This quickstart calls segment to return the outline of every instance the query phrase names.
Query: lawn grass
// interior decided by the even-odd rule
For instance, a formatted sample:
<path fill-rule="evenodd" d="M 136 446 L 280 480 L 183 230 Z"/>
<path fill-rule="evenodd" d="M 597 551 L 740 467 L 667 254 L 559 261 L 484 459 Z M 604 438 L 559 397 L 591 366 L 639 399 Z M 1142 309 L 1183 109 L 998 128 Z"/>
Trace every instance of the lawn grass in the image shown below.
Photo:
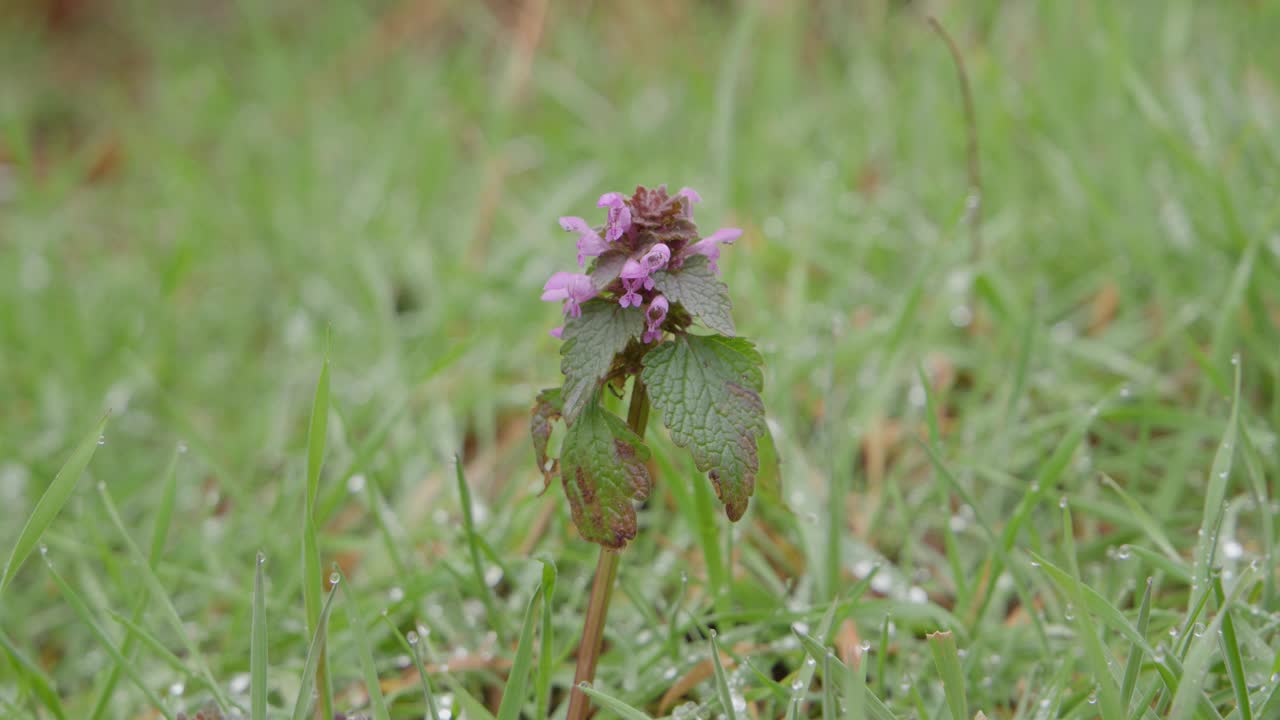
<path fill-rule="evenodd" d="M 758 340 L 767 363 L 764 397 L 782 465 L 780 496 L 758 495 L 742 522 L 730 526 L 690 460 L 653 427 L 655 489 L 621 565 L 593 695 L 616 717 L 869 717 L 1280 718 L 1280 613 L 1275 545 L 1280 443 L 1280 6 L 1264 2 L 836 3 L 556 4 L 491 12 L 481 3 L 209 3 L 157 10 L 121 0 L 98 21 L 48 35 L 14 14 L 0 20 L 0 471 L 0 554 L 19 548 L 0 588 L 0 716 L 168 718 L 219 702 L 248 716 L 264 685 L 269 718 L 299 716 L 313 693 L 305 668 L 325 667 L 335 708 L 391 718 L 563 715 L 597 549 L 577 538 L 560 488 L 543 491 L 526 429 L 533 396 L 559 379 L 555 307 L 535 301 L 545 278 L 575 260 L 557 215 L 589 215 L 600 192 L 665 182 L 699 189 L 701 227 L 742 226 L 747 233 L 720 261 L 742 335 Z M 972 84 L 982 169 L 980 246 L 966 231 L 969 186 L 961 96 L 948 49 L 926 23 L 926 4 L 956 40 Z"/>

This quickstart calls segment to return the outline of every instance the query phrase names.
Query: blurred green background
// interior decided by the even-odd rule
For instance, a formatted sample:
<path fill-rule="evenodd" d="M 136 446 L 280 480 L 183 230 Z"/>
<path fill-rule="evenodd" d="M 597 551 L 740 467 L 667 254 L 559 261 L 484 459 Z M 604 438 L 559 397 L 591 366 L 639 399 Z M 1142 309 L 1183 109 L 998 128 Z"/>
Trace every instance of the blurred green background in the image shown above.
<path fill-rule="evenodd" d="M 939 405 L 946 457 L 992 518 L 1005 518 L 1065 431 L 1097 403 L 1104 410 L 1055 487 L 1092 508 L 1079 541 L 1097 562 L 1137 532 L 1095 474 L 1115 476 L 1184 545 L 1193 542 L 1205 472 L 1225 419 L 1233 352 L 1243 357 L 1244 399 L 1264 487 L 1274 488 L 1280 408 L 1280 186 L 1280 4 L 1267 2 L 595 2 L 416 0 L 352 3 L 95 0 L 9 0 L 0 16 L 0 538 L 7 545 L 73 445 L 109 409 L 111 420 L 88 477 L 106 483 L 138 538 L 152 526 L 158 481 L 176 447 L 183 446 L 177 512 L 158 573 L 221 678 L 244 672 L 254 551 L 270 557 L 273 660 L 288 668 L 277 691 L 290 702 L 305 650 L 298 558 L 307 415 L 323 358 L 332 364 L 333 408 L 323 486 L 323 551 L 404 628 L 429 617 L 440 653 L 510 655 L 512 638 L 490 632 L 460 534 L 452 458 L 460 454 L 480 505 L 478 521 L 514 627 L 539 573 L 531 556 L 546 551 L 561 565 L 557 644 L 571 651 L 594 551 L 576 538 L 558 487 L 542 497 L 525 427 L 533 394 L 558 380 L 557 307 L 536 301 L 546 276 L 574 265 L 573 238 L 556 227 L 558 215 L 594 216 L 599 193 L 662 183 L 699 189 L 703 230 L 735 224 L 747 233 L 720 261 L 742 335 L 758 340 L 768 362 L 765 399 L 778 440 L 789 512 L 765 500 L 734 530 L 700 515 L 704 481 L 660 440 L 658 490 L 621 572 L 634 586 L 614 608 L 620 638 L 655 619 L 642 605 L 667 608 L 687 571 L 694 599 L 731 585 L 734 606 L 759 610 L 742 632 L 760 644 L 786 636 L 788 619 L 766 620 L 775 609 L 819 608 L 878 560 L 895 584 L 876 593 L 892 606 L 908 597 L 954 611 L 992 552 L 921 452 L 926 377 Z M 75 717 L 91 704 L 107 659 L 32 561 L 0 605 L 4 630 L 53 677 Z M 139 588 L 96 496 L 85 483 L 45 539 L 56 563 L 98 608 L 129 608 Z M 966 232 L 966 130 L 952 57 L 925 21 L 934 14 L 955 38 L 973 86 L 982 171 L 980 247 Z M 602 681 L 655 708 L 667 666 L 623 663 L 631 654 L 619 638 L 602 662 Z M 978 693 L 990 710 L 1014 703 L 1015 679 L 1038 670 L 1023 629 L 992 631 L 1010 669 Z M 1123 598 L 1140 571 L 1110 568 L 1089 576 Z M 490 703 L 501 670 L 482 663 L 466 682 Z M 1268 519 L 1244 514 L 1239 542 L 1255 554 Z M 160 689 L 181 674 L 150 659 L 141 666 Z M 885 607 L 872 604 L 853 616 L 874 637 Z M 892 661 L 916 677 L 927 656 L 905 648 Z M 6 702 L 26 707 L 23 684 L 0 684 Z M 388 678 L 395 644 L 375 633 Z M 999 604 L 969 628 L 1000 625 Z M 123 684 L 115 708 L 140 707 Z M 939 533 L 959 533 L 958 551 L 946 549 Z M 1019 541 L 1042 546 L 1034 526 Z"/>

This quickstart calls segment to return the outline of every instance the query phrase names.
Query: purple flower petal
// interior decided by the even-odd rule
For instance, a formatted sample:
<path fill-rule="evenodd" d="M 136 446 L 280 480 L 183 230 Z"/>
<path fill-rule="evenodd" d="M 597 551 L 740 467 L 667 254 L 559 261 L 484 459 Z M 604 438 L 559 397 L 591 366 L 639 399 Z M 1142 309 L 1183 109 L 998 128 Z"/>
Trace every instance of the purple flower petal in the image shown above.
<path fill-rule="evenodd" d="M 631 210 L 627 205 L 624 197 L 621 193 L 611 192 L 600 196 L 597 206 L 603 208 L 609 208 L 606 225 L 605 238 L 608 242 L 615 242 L 623 236 L 631 224 Z"/>
<path fill-rule="evenodd" d="M 718 261 L 720 254 L 720 244 L 731 244 L 742 235 L 743 231 L 737 228 L 725 228 L 719 230 L 686 248 L 684 253 L 685 257 L 693 255 L 705 255 L 708 259 L 708 264 L 713 272 L 718 272 Z"/>
<path fill-rule="evenodd" d="M 665 296 L 658 294 L 651 301 L 645 313 L 647 328 L 642 338 L 643 342 L 648 343 L 660 338 L 662 333 L 661 326 L 668 313 L 669 303 Z"/>
<path fill-rule="evenodd" d="M 564 326 L 560 326 L 549 331 L 549 334 L 553 337 L 558 339 L 562 339 L 563 334 L 564 330 Z"/>
<path fill-rule="evenodd" d="M 565 231 L 578 233 L 577 248 L 578 252 L 577 261 L 580 266 L 585 265 L 585 258 L 598 256 L 609 249 L 608 245 L 593 228 L 591 228 L 583 218 L 572 216 L 559 217 L 559 223 Z"/>
<path fill-rule="evenodd" d="M 624 279 L 623 284 L 625 292 L 619 300 L 619 304 L 622 308 L 633 307 L 638 307 L 642 302 L 642 298 L 637 292 L 643 281 L 638 279 Z"/>

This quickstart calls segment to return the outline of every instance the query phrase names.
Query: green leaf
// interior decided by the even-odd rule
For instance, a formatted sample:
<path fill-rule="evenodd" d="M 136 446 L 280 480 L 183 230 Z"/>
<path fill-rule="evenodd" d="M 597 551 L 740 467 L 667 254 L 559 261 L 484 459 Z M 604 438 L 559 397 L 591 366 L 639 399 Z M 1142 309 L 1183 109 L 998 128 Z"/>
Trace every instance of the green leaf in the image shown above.
<path fill-rule="evenodd" d="M 530 427 L 538 469 L 544 476 L 544 491 L 559 472 L 559 459 L 553 460 L 548 457 L 548 443 L 555 421 L 561 417 L 561 389 L 556 388 L 542 390 L 538 395 L 531 413 Z"/>
<path fill-rule="evenodd" d="M 757 438 L 766 432 L 763 404 L 759 394 L 763 387 L 762 358 L 750 342 L 736 338 L 685 335 L 664 343 L 645 355 L 643 377 L 653 404 L 660 412 L 676 444 L 689 449 L 699 470 L 708 473 L 729 518 L 736 521 L 745 513 L 759 470 Z"/>
<path fill-rule="evenodd" d="M 572 424 L 589 401 L 612 366 L 615 356 L 624 349 L 631 340 L 640 336 L 644 326 L 643 313 L 637 308 L 622 308 L 616 304 L 597 299 L 581 304 L 582 316 L 567 320 L 563 336 L 561 371 L 566 376 L 561 395 L 563 415 L 568 423 Z"/>
<path fill-rule="evenodd" d="M 652 483 L 646 464 L 650 453 L 642 441 L 621 419 L 602 408 L 594 397 L 568 431 L 562 449 L 562 483 L 569 501 L 574 522 L 583 538 L 610 548 L 621 548 L 635 536 L 637 528 L 636 514 L 631 500 L 642 501 L 648 496 Z"/>
<path fill-rule="evenodd" d="M 35 548 L 44 532 L 57 516 L 72 494 L 82 474 L 98 446 L 107 421 L 104 416 L 91 432 L 83 438 L 70 457 L 57 474 L 36 505 L 13 548 L 0 577 L 0 595 L 14 577 L 26 559 Z"/>
<path fill-rule="evenodd" d="M 711 269 L 705 256 L 697 255 L 687 260 L 679 270 L 654 272 L 653 278 L 656 288 L 672 302 L 678 303 L 693 316 L 715 332 L 731 337 L 736 334 L 731 314 L 732 305 L 726 284 L 720 281 Z"/>

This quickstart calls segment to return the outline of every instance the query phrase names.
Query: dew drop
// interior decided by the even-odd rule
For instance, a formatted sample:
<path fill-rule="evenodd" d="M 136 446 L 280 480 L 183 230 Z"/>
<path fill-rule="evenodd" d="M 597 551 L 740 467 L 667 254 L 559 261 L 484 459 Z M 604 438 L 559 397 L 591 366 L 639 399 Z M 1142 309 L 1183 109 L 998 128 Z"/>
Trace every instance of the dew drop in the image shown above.
<path fill-rule="evenodd" d="M 1042 567 L 1040 562 L 1033 559 L 1029 561 L 1030 566 L 1034 568 L 1038 568 Z"/>
<path fill-rule="evenodd" d="M 811 668 L 816 666 L 816 660 L 811 656 L 805 659 L 805 665 Z"/>
<path fill-rule="evenodd" d="M 1068 506 L 1068 499 L 1065 495 L 1060 498 L 1058 505 L 1060 509 L 1066 509 Z"/>
<path fill-rule="evenodd" d="M 741 713 L 745 712 L 747 708 L 747 704 L 744 696 L 738 695 L 732 695 L 732 704 L 736 713 Z"/>
<path fill-rule="evenodd" d="M 1068 603 L 1064 610 L 1064 616 L 1066 620 L 1070 621 L 1074 619 L 1074 608 L 1072 603 Z"/>
<path fill-rule="evenodd" d="M 1193 635 L 1198 638 L 1203 636 L 1206 628 L 1204 624 L 1198 622 L 1193 625 Z"/>
<path fill-rule="evenodd" d="M 926 604 L 929 600 L 927 592 L 922 588 L 918 586 L 912 586 L 908 592 L 908 600 L 913 603 L 920 604 Z"/>
<path fill-rule="evenodd" d="M 804 684 L 801 679 L 797 679 L 792 682 L 791 687 L 792 691 L 796 693 L 802 692 L 805 688 Z"/>
<path fill-rule="evenodd" d="M 809 625 L 802 621 L 797 621 L 792 624 L 792 628 L 795 632 L 803 634 L 809 632 Z"/>
<path fill-rule="evenodd" d="M 42 557 L 48 559 L 48 546 L 40 542 L 39 547 L 39 551 Z"/>
<path fill-rule="evenodd" d="M 250 675 L 246 673 L 240 673 L 233 677 L 229 684 L 229 691 L 234 695 L 240 695 L 246 692 L 250 686 Z"/>
<path fill-rule="evenodd" d="M 176 450 L 178 454 L 184 454 L 188 452 L 188 447 L 187 443 L 181 441 L 177 443 Z"/>
<path fill-rule="evenodd" d="M 339 573 L 335 571 L 331 573 L 329 577 L 329 581 L 331 586 L 336 586 L 340 583 L 341 577 Z"/>
<path fill-rule="evenodd" d="M 366 477 L 362 474 L 354 474 L 347 480 L 347 488 L 349 493 L 353 494 L 357 494 L 363 491 L 366 486 Z"/>
<path fill-rule="evenodd" d="M 1239 353 L 1233 353 L 1230 360 L 1232 366 L 1239 366 L 1241 359 Z"/>
<path fill-rule="evenodd" d="M 185 691 L 185 687 L 184 682 L 178 681 L 171 684 L 168 689 L 169 694 L 174 697 L 178 697 L 183 695 Z"/>
<path fill-rule="evenodd" d="M 1097 704 L 1098 700 L 1097 690 L 1092 690 L 1089 695 L 1087 699 L 1088 704 L 1092 705 Z"/>
<path fill-rule="evenodd" d="M 1168 633 L 1171 638 L 1176 638 L 1178 635 L 1178 630 L 1176 626 L 1170 628 Z"/>
<path fill-rule="evenodd" d="M 105 445 L 106 442 L 105 435 L 100 434 L 96 443 L 100 446 Z"/>
<path fill-rule="evenodd" d="M 863 653 L 866 653 L 870 651 L 872 647 L 870 641 L 864 640 L 860 643 L 860 647 Z"/>
<path fill-rule="evenodd" d="M 664 680 L 671 680 L 675 678 L 677 674 L 677 669 L 673 666 L 668 668 L 663 672 L 662 676 Z"/>
<path fill-rule="evenodd" d="M 1119 547 L 1115 556 L 1120 560 L 1126 560 L 1130 558 L 1132 554 L 1131 548 L 1127 543 Z"/>
<path fill-rule="evenodd" d="M 419 634 L 415 631 L 411 630 L 407 633 L 406 638 L 407 642 L 411 645 L 416 645 L 419 640 Z"/>
<path fill-rule="evenodd" d="M 582 689 L 591 689 L 591 683 L 585 680 L 578 683 L 578 687 Z"/>
<path fill-rule="evenodd" d="M 718 632 L 715 628 L 711 628 L 709 631 L 710 638 L 714 639 L 718 637 Z"/>
<path fill-rule="evenodd" d="M 962 328 L 967 327 L 972 323 L 973 315 L 971 309 L 965 305 L 956 305 L 949 311 L 949 319 L 953 326 Z"/>
<path fill-rule="evenodd" d="M 391 603 L 399 603 L 405 598 L 405 592 L 400 586 L 393 586 L 388 592 L 388 597 Z"/>
<path fill-rule="evenodd" d="M 1239 559 L 1243 554 L 1243 548 L 1241 544 L 1234 539 L 1223 544 L 1223 556 L 1229 559 Z"/>

